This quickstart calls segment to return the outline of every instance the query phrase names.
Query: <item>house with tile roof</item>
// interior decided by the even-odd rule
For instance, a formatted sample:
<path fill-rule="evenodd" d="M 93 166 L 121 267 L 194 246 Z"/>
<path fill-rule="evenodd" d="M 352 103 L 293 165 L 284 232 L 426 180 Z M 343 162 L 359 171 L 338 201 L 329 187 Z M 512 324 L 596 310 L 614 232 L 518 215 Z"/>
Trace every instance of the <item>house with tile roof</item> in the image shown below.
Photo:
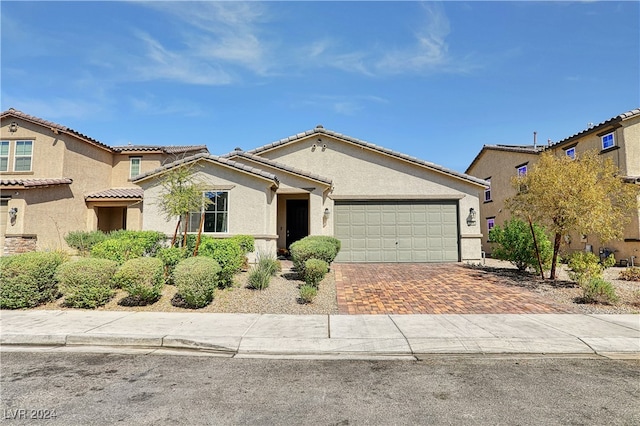
<path fill-rule="evenodd" d="M 484 195 L 481 199 L 479 219 L 482 235 L 482 249 L 490 255 L 492 248 L 488 238 L 488 232 L 493 226 L 502 224 L 511 217 L 510 213 L 504 206 L 505 200 L 515 194 L 515 190 L 511 184 L 511 178 L 528 170 L 538 159 L 541 153 L 550 151 L 557 155 L 575 157 L 586 151 L 595 150 L 604 158 L 610 158 L 618 168 L 624 180 L 629 184 L 640 185 L 640 109 L 634 109 L 606 120 L 556 142 L 552 142 L 542 145 L 484 145 L 467 169 L 466 173 L 489 182 L 490 186 L 484 191 Z M 591 250 L 596 254 L 612 252 L 620 264 L 630 263 L 633 256 L 635 265 L 640 263 L 640 205 L 639 210 L 632 216 L 630 222 L 624 231 L 624 238 L 620 241 L 601 242 L 594 236 L 566 236 L 564 240 L 566 251 Z"/>
<path fill-rule="evenodd" d="M 67 248 L 63 237 L 70 231 L 110 230 L 125 229 L 138 230 L 142 228 L 143 190 L 132 181 L 137 176 L 181 158 L 199 153 L 208 153 L 206 146 L 143 146 L 133 145 L 113 147 L 65 126 L 26 114 L 13 108 L 1 113 L 0 154 L 0 246 L 4 255 L 23 251 Z"/>
<path fill-rule="evenodd" d="M 481 236 L 476 214 L 479 208 L 479 195 L 488 184 L 483 180 L 355 138 L 326 129 L 320 125 L 315 128 L 248 151 L 238 149 L 222 156 L 201 154 L 171 163 L 137 176 L 133 181 L 144 190 L 145 203 L 160 197 L 163 172 L 186 164 L 195 165 L 195 178 L 209 187 L 206 194 L 213 202 L 204 212 L 192 212 L 186 225 L 189 232 L 197 232 L 201 217 L 204 213 L 204 233 L 219 238 L 240 234 L 249 234 L 255 237 L 257 251 L 274 253 L 307 235 L 333 235 L 341 241 L 342 249 L 336 261 L 349 262 L 451 262 L 480 260 L 481 254 Z M 149 202 L 143 212 L 143 229 L 158 230 L 171 234 L 177 221 L 165 219 L 154 202 Z"/>

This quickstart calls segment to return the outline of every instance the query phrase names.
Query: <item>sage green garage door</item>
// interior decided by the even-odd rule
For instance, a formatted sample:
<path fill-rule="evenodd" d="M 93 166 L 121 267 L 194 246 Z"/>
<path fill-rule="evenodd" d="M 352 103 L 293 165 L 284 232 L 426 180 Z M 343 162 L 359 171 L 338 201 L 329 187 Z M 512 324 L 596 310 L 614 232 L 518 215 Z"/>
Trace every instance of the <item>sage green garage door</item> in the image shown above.
<path fill-rule="evenodd" d="M 334 235 L 342 242 L 342 249 L 335 261 L 342 262 L 455 262 L 459 261 L 457 206 L 456 202 L 408 201 L 369 201 L 365 202 L 347 201 L 336 201 L 334 211 L 335 231 Z"/>

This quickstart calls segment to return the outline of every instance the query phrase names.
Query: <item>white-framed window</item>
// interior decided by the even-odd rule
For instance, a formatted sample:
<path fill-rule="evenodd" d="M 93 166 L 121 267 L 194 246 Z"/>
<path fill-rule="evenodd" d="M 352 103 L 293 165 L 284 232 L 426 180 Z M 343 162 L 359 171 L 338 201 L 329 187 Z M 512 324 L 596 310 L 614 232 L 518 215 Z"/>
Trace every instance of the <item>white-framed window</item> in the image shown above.
<path fill-rule="evenodd" d="M 602 136 L 601 138 L 602 142 L 602 149 L 606 149 L 611 147 L 615 145 L 614 133 L 613 132 Z"/>
<path fill-rule="evenodd" d="M 575 147 L 567 148 L 565 152 L 568 157 L 572 159 L 575 159 Z"/>
<path fill-rule="evenodd" d="M 10 142 L 8 141 L 1 141 L 0 144 L 0 171 L 4 172 L 8 171 L 9 159 L 9 150 Z"/>
<path fill-rule="evenodd" d="M 14 158 L 14 171 L 18 172 L 23 171 L 31 171 L 32 162 L 33 146 L 33 141 L 19 140 L 16 141 Z"/>
<path fill-rule="evenodd" d="M 130 178 L 134 178 L 140 174 L 140 170 L 141 162 L 142 157 L 129 157 L 130 159 Z"/>
<path fill-rule="evenodd" d="M 517 176 L 522 176 L 526 175 L 527 171 L 527 166 L 525 163 L 524 165 L 518 166 L 517 169 Z"/>
<path fill-rule="evenodd" d="M 204 217 L 203 232 L 208 233 L 228 233 L 228 191 L 211 191 L 203 193 L 203 196 L 209 198 L 211 204 L 202 211 L 198 212 L 191 212 L 189 215 L 188 232 L 198 232 L 202 213 L 204 213 Z"/>
<path fill-rule="evenodd" d="M 495 218 L 493 217 L 491 218 L 487 218 L 487 240 L 490 241 L 490 237 L 489 239 L 490 234 L 489 234 L 491 230 L 495 227 Z"/>
<path fill-rule="evenodd" d="M 486 178 L 485 180 L 489 183 L 489 187 L 484 189 L 484 201 L 487 202 L 492 200 L 491 189 L 491 178 Z"/>

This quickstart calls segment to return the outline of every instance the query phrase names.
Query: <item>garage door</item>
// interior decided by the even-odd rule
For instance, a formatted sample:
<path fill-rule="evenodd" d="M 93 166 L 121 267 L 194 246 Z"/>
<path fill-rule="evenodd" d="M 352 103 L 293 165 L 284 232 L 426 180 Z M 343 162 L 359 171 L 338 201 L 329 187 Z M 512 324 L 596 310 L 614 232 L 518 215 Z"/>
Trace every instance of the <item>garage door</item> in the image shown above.
<path fill-rule="evenodd" d="M 459 261 L 457 206 L 456 202 L 380 201 L 371 202 L 337 201 L 334 209 L 335 235 L 342 242 L 342 249 L 335 261 L 341 262 L 455 262 Z"/>

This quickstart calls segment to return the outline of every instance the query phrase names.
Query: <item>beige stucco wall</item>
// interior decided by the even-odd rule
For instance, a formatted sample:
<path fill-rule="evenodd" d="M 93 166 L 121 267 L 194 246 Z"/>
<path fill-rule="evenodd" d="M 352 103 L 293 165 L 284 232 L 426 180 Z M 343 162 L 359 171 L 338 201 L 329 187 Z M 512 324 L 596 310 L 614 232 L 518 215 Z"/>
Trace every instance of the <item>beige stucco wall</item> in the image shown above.
<path fill-rule="evenodd" d="M 239 234 L 246 234 L 254 236 L 256 243 L 256 250 L 267 250 L 275 254 L 275 242 L 277 238 L 275 234 L 276 212 L 275 191 L 271 189 L 273 182 L 250 174 L 208 161 L 200 160 L 201 167 L 195 174 L 195 179 L 205 184 L 208 189 L 215 190 L 228 190 L 228 232 L 207 234 L 216 237 L 226 237 Z M 152 178 L 139 183 L 144 190 L 145 203 L 142 215 L 143 229 L 161 231 L 168 235 L 172 235 L 175 229 L 177 217 L 167 221 L 156 203 L 163 191 L 160 178 Z"/>
<path fill-rule="evenodd" d="M 169 159 L 169 154 L 151 153 L 142 151 L 138 152 L 119 154 L 114 154 L 113 159 L 113 167 L 110 185 L 115 188 L 135 187 L 136 185 L 130 181 L 130 157 L 141 157 L 140 174 L 146 173 L 156 169 Z"/>
<path fill-rule="evenodd" d="M 334 188 L 324 200 L 320 197 L 310 199 L 310 213 L 317 216 L 311 218 L 310 234 L 333 234 L 333 213 L 325 223 L 322 217 L 325 207 L 334 212 L 334 198 L 351 199 L 365 198 L 374 199 L 459 199 L 459 219 L 461 234 L 460 248 L 462 260 L 477 260 L 481 258 L 480 245 L 480 228 L 479 223 L 474 226 L 467 226 L 466 220 L 470 208 L 479 209 L 478 198 L 482 188 L 465 180 L 454 177 L 432 170 L 324 135 L 318 140 L 318 135 L 313 136 L 261 153 L 261 156 L 332 179 Z"/>

